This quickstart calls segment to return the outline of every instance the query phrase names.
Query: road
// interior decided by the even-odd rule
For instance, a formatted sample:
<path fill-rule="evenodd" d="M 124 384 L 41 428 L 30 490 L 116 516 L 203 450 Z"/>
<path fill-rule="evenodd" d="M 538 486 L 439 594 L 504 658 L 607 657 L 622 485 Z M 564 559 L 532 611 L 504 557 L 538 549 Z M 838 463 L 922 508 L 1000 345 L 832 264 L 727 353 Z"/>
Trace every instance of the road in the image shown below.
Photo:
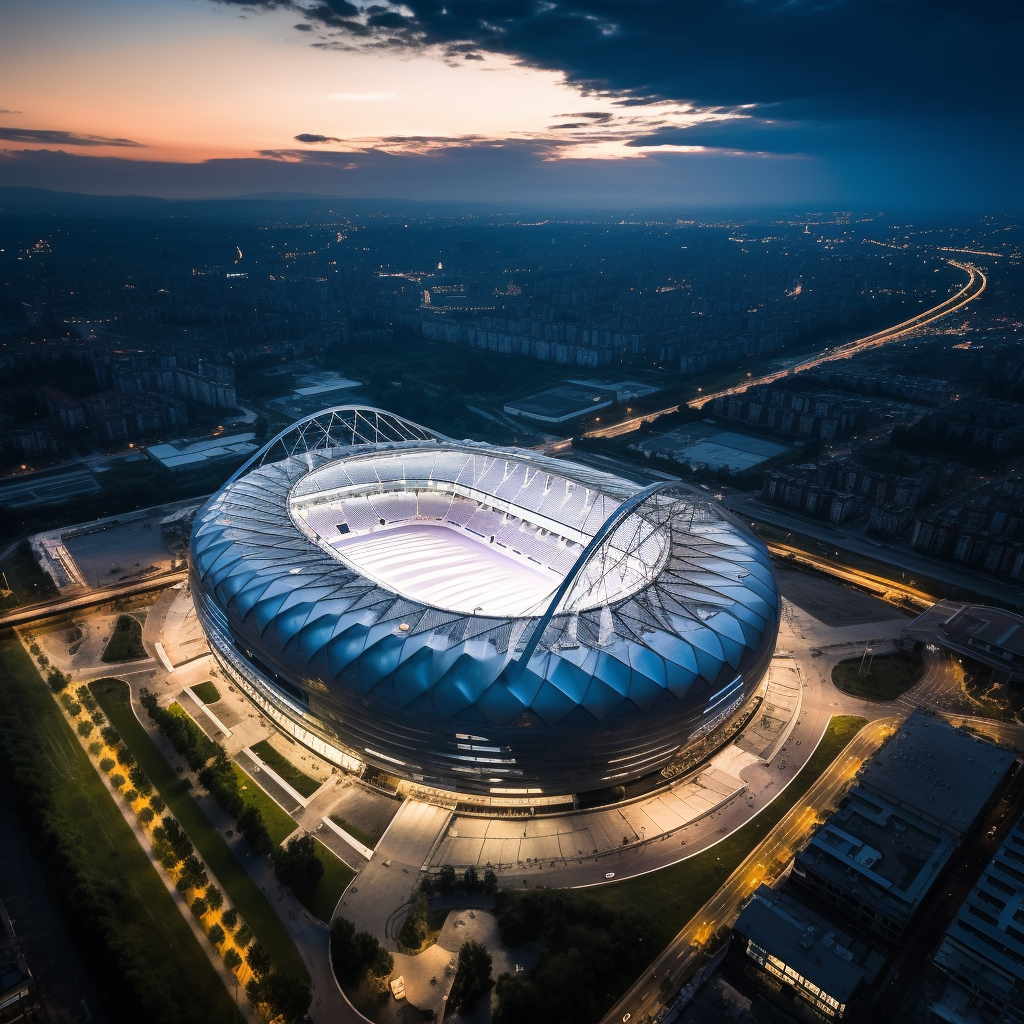
<path fill-rule="evenodd" d="M 893 731 L 899 722 L 899 718 L 883 718 L 866 725 L 811 788 L 740 865 L 725 883 L 669 944 L 647 971 L 613 1007 L 603 1019 L 602 1024 L 618 1024 L 629 1014 L 629 1020 L 639 1021 L 645 1014 L 654 1013 L 662 1004 L 663 993 L 677 991 L 689 963 L 718 930 L 732 925 L 739 914 L 741 902 L 761 884 L 776 877 L 806 838 L 809 826 L 837 803 L 863 763 Z"/>
<path fill-rule="evenodd" d="M 175 570 L 150 576 L 146 579 L 89 590 L 70 598 L 56 598 L 50 601 L 21 607 L 0 616 L 0 628 L 8 628 L 50 617 L 69 611 L 93 606 L 116 598 L 130 596 L 170 586 L 187 578 L 186 570 Z"/>
<path fill-rule="evenodd" d="M 763 523 L 810 537 L 828 546 L 834 545 L 839 555 L 842 549 L 886 563 L 911 575 L 927 577 L 952 587 L 966 589 L 983 598 L 1024 606 L 1024 588 L 983 574 L 959 564 L 939 561 L 916 551 L 874 541 L 830 524 L 798 517 L 786 511 L 767 508 L 756 498 L 744 494 L 725 492 L 721 503 L 742 518 Z M 905 590 L 910 588 L 893 582 L 893 589 Z"/>
<path fill-rule="evenodd" d="M 771 554 L 784 559 L 789 563 L 814 569 L 868 591 L 878 598 L 897 605 L 911 604 L 923 611 L 937 602 L 939 598 L 907 584 L 897 584 L 890 580 L 865 571 L 851 568 L 840 563 L 786 544 L 768 541 L 767 546 Z"/>
<path fill-rule="evenodd" d="M 756 378 L 749 378 L 734 386 L 718 391 L 700 395 L 686 404 L 692 409 L 699 409 L 718 398 L 739 393 L 749 388 L 772 383 L 789 375 L 805 371 L 829 362 L 846 359 L 894 341 L 964 307 L 980 296 L 987 286 L 987 278 L 981 270 L 970 264 L 947 260 L 950 265 L 967 272 L 969 276 L 967 283 L 955 294 L 936 306 L 920 313 L 909 319 L 884 330 L 824 351 L 812 357 Z M 583 436 L 609 438 L 632 432 L 643 424 L 681 409 L 679 404 L 588 432 Z"/>

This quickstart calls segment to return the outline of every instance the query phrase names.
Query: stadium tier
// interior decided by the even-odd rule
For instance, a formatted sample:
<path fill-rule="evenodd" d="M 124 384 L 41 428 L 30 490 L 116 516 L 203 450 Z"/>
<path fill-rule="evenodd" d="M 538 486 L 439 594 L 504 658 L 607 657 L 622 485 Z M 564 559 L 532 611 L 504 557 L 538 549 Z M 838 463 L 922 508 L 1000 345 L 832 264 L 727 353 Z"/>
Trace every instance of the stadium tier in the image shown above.
<path fill-rule="evenodd" d="M 624 479 L 528 451 L 451 440 L 381 410 L 347 407 L 323 412 L 292 425 L 258 453 L 199 511 L 191 539 L 191 587 L 199 617 L 222 668 L 264 711 L 307 746 L 350 770 L 376 769 L 411 786 L 487 797 L 494 802 L 540 801 L 621 785 L 657 773 L 745 706 L 765 673 L 777 635 L 779 600 L 765 547 L 709 498 L 680 483 L 641 488 Z"/>

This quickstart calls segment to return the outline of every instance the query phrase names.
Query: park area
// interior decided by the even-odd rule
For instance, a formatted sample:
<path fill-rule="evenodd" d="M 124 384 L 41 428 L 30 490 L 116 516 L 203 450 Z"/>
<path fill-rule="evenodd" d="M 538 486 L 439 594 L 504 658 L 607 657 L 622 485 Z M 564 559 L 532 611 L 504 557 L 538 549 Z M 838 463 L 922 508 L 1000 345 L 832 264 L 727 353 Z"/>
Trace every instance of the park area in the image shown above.
<path fill-rule="evenodd" d="M 912 687 L 920 680 L 923 670 L 923 662 L 920 654 L 898 651 L 893 653 L 873 656 L 869 653 L 861 657 L 846 660 L 837 664 L 832 671 L 832 680 L 837 689 L 852 696 L 874 701 L 889 702 L 895 700 Z"/>
<path fill-rule="evenodd" d="M 116 663 L 140 659 L 148 657 L 142 642 L 142 627 L 138 620 L 130 615 L 122 614 L 118 617 L 102 655 L 102 662 L 107 663 Z"/>

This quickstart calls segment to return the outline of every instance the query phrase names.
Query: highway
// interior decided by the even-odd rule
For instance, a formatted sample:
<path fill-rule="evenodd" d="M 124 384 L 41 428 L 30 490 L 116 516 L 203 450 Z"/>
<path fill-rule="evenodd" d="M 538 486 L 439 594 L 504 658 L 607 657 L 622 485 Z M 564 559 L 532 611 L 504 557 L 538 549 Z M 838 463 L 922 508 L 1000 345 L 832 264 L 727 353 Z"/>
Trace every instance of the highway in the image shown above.
<path fill-rule="evenodd" d="M 50 601 L 17 608 L 0 616 L 0 629 L 23 625 L 37 620 L 54 616 L 65 612 L 93 606 L 118 598 L 130 596 L 170 586 L 187 578 L 187 570 L 176 570 L 153 575 L 145 579 L 88 590 L 73 597 L 63 599 L 59 598 Z"/>
<path fill-rule="evenodd" d="M 812 357 L 756 378 L 748 378 L 735 386 L 702 395 L 686 403 L 689 408 L 699 409 L 718 398 L 740 393 L 748 388 L 772 383 L 792 373 L 799 373 L 830 362 L 848 358 L 887 344 L 962 308 L 979 297 L 987 286 L 987 278 L 981 270 L 971 264 L 948 260 L 949 264 L 968 273 L 969 280 L 958 292 L 941 303 L 909 319 L 884 330 L 824 351 Z M 584 436 L 610 438 L 632 432 L 643 424 L 681 409 L 679 404 L 587 432 Z"/>
<path fill-rule="evenodd" d="M 894 569 L 904 570 L 908 576 L 925 577 L 952 587 L 965 589 L 984 599 L 1024 606 L 1024 589 L 1008 580 L 997 579 L 957 563 L 943 562 L 910 548 L 872 540 L 827 522 L 811 520 L 794 514 L 788 510 L 769 508 L 755 497 L 723 488 L 722 504 L 740 517 L 803 535 L 835 548 L 840 556 L 840 549 L 886 563 Z M 911 590 L 906 584 L 889 582 L 893 590 Z"/>
<path fill-rule="evenodd" d="M 865 571 L 851 568 L 840 563 L 783 543 L 767 542 L 770 554 L 784 559 L 789 563 L 814 569 L 868 591 L 881 600 L 900 605 L 911 604 L 923 611 L 941 599 L 905 584 L 897 584 L 892 581 Z"/>
<path fill-rule="evenodd" d="M 663 1004 L 663 995 L 677 991 L 691 961 L 720 928 L 731 926 L 739 915 L 741 903 L 761 884 L 773 882 L 806 839 L 810 826 L 838 802 L 864 762 L 896 728 L 900 718 L 887 718 L 874 721 L 865 726 L 809 790 L 738 867 L 724 884 L 667 946 L 651 966 L 603 1018 L 602 1024 L 617 1024 L 624 1020 L 639 1021 L 647 1014 L 654 1014 Z"/>

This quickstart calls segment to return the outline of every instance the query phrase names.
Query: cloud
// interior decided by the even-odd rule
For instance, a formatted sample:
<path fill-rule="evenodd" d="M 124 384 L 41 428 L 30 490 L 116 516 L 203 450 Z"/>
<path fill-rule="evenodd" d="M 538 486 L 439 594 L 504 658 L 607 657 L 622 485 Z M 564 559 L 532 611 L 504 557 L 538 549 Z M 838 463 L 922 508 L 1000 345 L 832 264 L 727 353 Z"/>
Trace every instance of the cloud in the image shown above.
<path fill-rule="evenodd" d="M 1020 158 L 1018 51 L 1024 25 L 1024 5 L 1017 0 L 980 0 L 967 6 L 960 0 L 641 0 L 407 0 L 356 7 L 341 0 L 307 7 L 295 0 L 290 5 L 317 33 L 316 46 L 340 49 L 362 46 L 384 52 L 431 51 L 446 60 L 492 53 L 507 56 L 525 66 L 560 72 L 585 95 L 599 95 L 644 116 L 658 103 L 690 104 L 695 109 L 752 115 L 746 125 L 707 131 L 708 146 L 744 152 L 835 152 L 847 130 L 879 161 L 893 155 L 915 156 L 909 147 L 925 145 L 941 156 L 949 151 L 943 136 L 968 136 L 977 163 Z M 638 125 L 634 146 L 671 145 L 664 133 L 653 140 L 641 137 L 664 125 Z M 592 113 L 565 115 L 574 123 Z M 264 6 L 281 7 L 281 0 L 265 0 Z"/>
<path fill-rule="evenodd" d="M 13 115 L 21 114 L 23 112 L 19 110 L 4 109 L 0 109 L 0 115 L 8 114 Z"/>
<path fill-rule="evenodd" d="M 116 147 L 143 148 L 144 144 L 127 139 L 83 134 L 69 131 L 10 127 L 0 127 L 0 140 L 24 143 L 32 143 L 86 147 L 111 146 Z"/>
<path fill-rule="evenodd" d="M 344 141 L 339 138 L 317 134 L 302 133 L 295 136 L 295 141 L 305 144 L 317 144 L 340 143 Z"/>

